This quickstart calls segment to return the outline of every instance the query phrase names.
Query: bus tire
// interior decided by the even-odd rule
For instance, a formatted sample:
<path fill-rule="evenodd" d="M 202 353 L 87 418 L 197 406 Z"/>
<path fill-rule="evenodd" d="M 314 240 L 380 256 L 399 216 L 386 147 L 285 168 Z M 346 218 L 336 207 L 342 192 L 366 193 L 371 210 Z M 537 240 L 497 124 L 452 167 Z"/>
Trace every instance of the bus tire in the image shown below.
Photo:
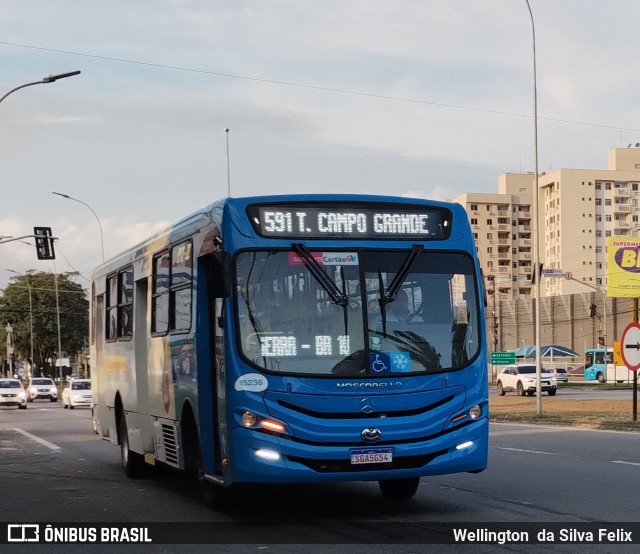
<path fill-rule="evenodd" d="M 199 485 L 201 497 L 204 504 L 211 509 L 217 511 L 224 511 L 229 505 L 232 495 L 231 487 L 226 487 L 208 481 L 203 477 L 199 477 Z"/>
<path fill-rule="evenodd" d="M 122 466 L 127 477 L 132 478 L 138 478 L 143 476 L 145 471 L 145 465 L 143 457 L 141 455 L 130 450 L 125 413 L 123 413 L 120 420 L 119 433 L 119 439 L 121 450 L 121 460 Z"/>
<path fill-rule="evenodd" d="M 603 373 L 599 372 L 598 372 L 596 376 L 597 381 L 600 383 L 604 383 L 605 380 L 604 377 Z"/>
<path fill-rule="evenodd" d="M 388 479 L 378 481 L 379 486 L 382 493 L 387 498 L 395 500 L 407 500 L 413 497 L 417 491 L 420 479 L 419 477 L 414 477 L 410 478 Z"/>

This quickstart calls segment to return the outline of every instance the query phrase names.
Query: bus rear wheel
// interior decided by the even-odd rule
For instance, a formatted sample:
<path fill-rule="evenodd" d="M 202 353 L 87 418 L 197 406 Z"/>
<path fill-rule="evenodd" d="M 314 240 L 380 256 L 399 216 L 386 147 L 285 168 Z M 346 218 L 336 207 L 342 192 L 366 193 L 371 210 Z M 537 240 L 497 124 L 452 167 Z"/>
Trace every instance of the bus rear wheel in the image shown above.
<path fill-rule="evenodd" d="M 130 450 L 127 427 L 125 414 L 123 413 L 121 417 L 119 429 L 121 453 L 121 460 L 122 466 L 127 477 L 134 478 L 138 478 L 143 476 L 145 472 L 145 465 L 143 457 L 141 455 Z"/>
<path fill-rule="evenodd" d="M 420 479 L 416 476 L 411 478 L 390 479 L 384 480 L 379 480 L 378 482 L 381 492 L 386 497 L 395 500 L 407 500 L 413 497 L 417 491 Z"/>

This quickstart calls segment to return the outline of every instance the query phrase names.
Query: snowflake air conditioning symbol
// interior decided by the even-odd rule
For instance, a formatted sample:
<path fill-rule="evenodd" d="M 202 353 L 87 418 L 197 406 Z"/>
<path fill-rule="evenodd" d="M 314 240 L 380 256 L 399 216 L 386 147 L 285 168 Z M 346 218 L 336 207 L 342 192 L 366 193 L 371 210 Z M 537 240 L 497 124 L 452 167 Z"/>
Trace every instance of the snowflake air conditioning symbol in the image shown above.
<path fill-rule="evenodd" d="M 392 353 L 391 366 L 392 371 L 397 372 L 404 372 L 410 370 L 410 358 L 409 353 L 405 352 Z"/>

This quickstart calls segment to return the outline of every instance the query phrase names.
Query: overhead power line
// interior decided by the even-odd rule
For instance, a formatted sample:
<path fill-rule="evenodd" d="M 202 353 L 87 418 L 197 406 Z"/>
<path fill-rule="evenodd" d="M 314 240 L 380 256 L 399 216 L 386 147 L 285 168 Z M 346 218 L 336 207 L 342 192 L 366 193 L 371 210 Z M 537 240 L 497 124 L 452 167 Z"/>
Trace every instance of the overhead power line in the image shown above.
<path fill-rule="evenodd" d="M 498 115 L 531 119 L 533 115 L 491 109 L 444 103 L 418 99 L 393 96 L 368 92 L 286 81 L 222 72 L 136 60 L 45 47 L 0 41 L 0 45 L 36 50 L 95 59 L 143 66 L 175 71 L 187 72 L 241 80 L 307 89 L 338 94 L 343 94 L 391 101 L 426 105 L 451 109 L 462 110 Z M 548 117 L 538 115 L 537 119 L 551 122 L 636 132 L 640 132 L 640 129 L 614 125 L 579 121 Z"/>

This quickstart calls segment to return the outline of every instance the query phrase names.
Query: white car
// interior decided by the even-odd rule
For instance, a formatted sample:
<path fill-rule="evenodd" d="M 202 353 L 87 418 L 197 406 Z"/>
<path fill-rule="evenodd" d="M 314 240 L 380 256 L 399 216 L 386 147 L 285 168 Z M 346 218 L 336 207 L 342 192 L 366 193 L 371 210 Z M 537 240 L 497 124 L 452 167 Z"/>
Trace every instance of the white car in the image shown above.
<path fill-rule="evenodd" d="M 92 403 L 91 379 L 71 379 L 62 394 L 63 407 L 65 408 L 73 409 L 77 406 L 82 406 L 91 407 Z"/>
<path fill-rule="evenodd" d="M 29 383 L 26 388 L 27 396 L 27 400 L 30 402 L 40 399 L 48 399 L 52 402 L 58 402 L 58 390 L 56 385 L 52 379 L 40 377 L 29 378 Z"/>
<path fill-rule="evenodd" d="M 513 391 L 522 396 L 526 394 L 532 396 L 536 391 L 536 364 L 525 364 L 519 365 L 508 365 L 504 367 L 497 377 L 497 393 L 503 397 L 507 391 Z M 541 367 L 541 391 L 545 391 L 551 396 L 555 396 L 557 389 L 557 383 L 555 377 Z"/>
<path fill-rule="evenodd" d="M 27 395 L 21 381 L 15 378 L 0 378 L 0 406 L 16 406 L 20 409 L 27 409 Z"/>

